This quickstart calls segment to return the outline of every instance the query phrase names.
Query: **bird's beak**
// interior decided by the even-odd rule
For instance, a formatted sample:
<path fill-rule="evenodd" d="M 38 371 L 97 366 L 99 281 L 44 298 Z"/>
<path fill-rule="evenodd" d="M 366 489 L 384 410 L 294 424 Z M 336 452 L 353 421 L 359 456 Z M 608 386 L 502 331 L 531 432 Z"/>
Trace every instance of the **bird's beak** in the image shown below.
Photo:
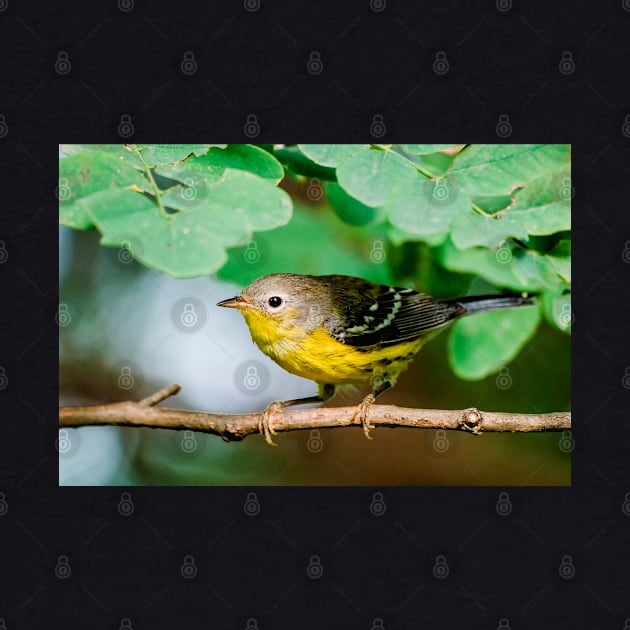
<path fill-rule="evenodd" d="M 219 306 L 231 308 L 242 309 L 246 308 L 250 305 L 245 298 L 239 295 L 219 302 L 217 305 Z"/>

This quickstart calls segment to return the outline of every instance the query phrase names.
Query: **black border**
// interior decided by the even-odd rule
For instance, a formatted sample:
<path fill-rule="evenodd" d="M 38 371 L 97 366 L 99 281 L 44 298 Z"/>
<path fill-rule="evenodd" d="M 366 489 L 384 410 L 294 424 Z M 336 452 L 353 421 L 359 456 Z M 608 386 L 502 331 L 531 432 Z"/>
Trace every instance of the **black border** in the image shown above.
<path fill-rule="evenodd" d="M 133 627 L 245 628 L 251 617 L 259 628 L 379 628 L 415 626 L 493 628 L 508 618 L 510 627 L 622 627 L 630 612 L 627 596 L 630 509 L 626 438 L 628 392 L 623 379 L 630 360 L 627 294 L 629 268 L 623 254 L 630 237 L 625 189 L 630 152 L 630 97 L 628 41 L 630 3 L 494 3 L 403 6 L 400 2 L 317 3 L 311 6 L 271 0 L 254 12 L 237 2 L 156 5 L 140 0 L 126 13 L 114 0 L 89 8 L 77 2 L 29 3 L 0 0 L 0 114 L 3 204 L 0 231 L 9 258 L 0 267 L 4 296 L 0 327 L 2 360 L 8 383 L 0 393 L 2 427 L 0 467 L 0 539 L 3 575 L 0 581 L 0 617 L 8 628 L 119 628 L 126 617 Z M 56 418 L 57 396 L 57 201 L 57 142 L 121 142 L 117 130 L 122 114 L 130 114 L 138 141 L 193 142 L 204 138 L 243 141 L 246 117 L 254 113 L 261 127 L 257 141 L 285 140 L 352 142 L 366 140 L 375 114 L 382 116 L 387 132 L 379 141 L 496 140 L 498 116 L 507 115 L 513 128 L 508 142 L 570 142 L 573 146 L 575 272 L 573 488 L 509 490 L 513 511 L 506 520 L 495 512 L 498 488 L 386 488 L 387 513 L 378 519 L 368 512 L 372 488 L 257 488 L 262 510 L 254 519 L 243 512 L 244 488 L 134 488 L 136 510 L 130 519 L 118 513 L 119 488 L 57 488 Z M 189 581 L 179 572 L 185 554 L 194 556 L 199 572 Z M 179 68 L 186 50 L 193 50 L 199 69 L 190 77 Z M 60 554 L 71 558 L 72 573 L 65 581 L 54 574 Z M 438 52 L 446 51 L 450 71 L 438 76 L 431 68 Z M 64 77 L 54 71 L 59 52 L 67 51 L 72 69 Z M 447 557 L 449 576 L 440 580 L 432 570 L 438 555 Z M 312 580 L 305 570 L 314 554 L 320 557 L 323 575 Z M 323 72 L 311 75 L 306 64 L 312 51 L 319 51 Z M 564 51 L 570 51 L 575 65 L 568 75 L 559 70 Z M 575 572 L 560 570 L 563 556 L 570 556 Z"/>

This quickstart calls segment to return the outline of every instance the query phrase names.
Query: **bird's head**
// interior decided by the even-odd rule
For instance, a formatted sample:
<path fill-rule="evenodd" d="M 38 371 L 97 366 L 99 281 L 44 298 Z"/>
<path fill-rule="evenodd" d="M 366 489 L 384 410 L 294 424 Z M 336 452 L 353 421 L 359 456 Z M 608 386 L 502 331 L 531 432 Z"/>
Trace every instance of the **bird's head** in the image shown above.
<path fill-rule="evenodd" d="M 298 331 L 307 332 L 322 323 L 322 289 L 321 282 L 313 277 L 282 273 L 269 275 L 259 278 L 243 289 L 238 296 L 218 302 L 219 306 L 235 308 L 242 312 L 254 337 L 281 334 L 294 336 Z"/>

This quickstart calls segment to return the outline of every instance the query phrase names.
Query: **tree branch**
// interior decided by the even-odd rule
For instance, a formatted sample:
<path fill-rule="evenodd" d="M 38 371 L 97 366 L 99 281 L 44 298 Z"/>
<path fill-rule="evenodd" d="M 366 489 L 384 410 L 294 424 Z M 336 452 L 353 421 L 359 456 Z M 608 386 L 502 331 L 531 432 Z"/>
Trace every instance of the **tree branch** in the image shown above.
<path fill-rule="evenodd" d="M 154 407 L 159 403 L 180 391 L 180 385 L 172 385 L 138 402 L 128 401 L 102 405 L 82 407 L 60 407 L 59 412 L 59 426 L 63 428 L 102 425 L 156 428 L 198 431 L 217 435 L 226 441 L 238 441 L 251 434 L 259 432 L 261 413 L 239 414 L 223 414 Z M 405 408 L 388 405 L 375 405 L 370 411 L 370 423 L 376 427 L 405 427 L 462 430 L 478 434 L 483 431 L 500 432 L 531 432 L 567 430 L 571 428 L 571 412 L 555 412 L 544 414 L 522 414 L 498 412 L 484 412 L 473 408 L 464 410 L 432 410 Z M 272 412 L 271 422 L 275 432 L 350 426 L 361 427 L 360 419 L 353 417 L 356 407 L 334 407 Z"/>

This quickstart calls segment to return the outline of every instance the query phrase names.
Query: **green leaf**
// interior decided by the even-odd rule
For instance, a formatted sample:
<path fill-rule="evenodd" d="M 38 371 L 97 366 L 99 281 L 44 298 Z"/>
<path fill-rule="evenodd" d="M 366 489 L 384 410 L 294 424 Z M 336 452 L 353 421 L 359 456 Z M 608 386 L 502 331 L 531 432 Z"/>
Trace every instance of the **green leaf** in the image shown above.
<path fill-rule="evenodd" d="M 449 172 L 461 188 L 472 195 L 507 195 L 517 188 L 525 186 L 532 179 L 569 162 L 570 156 L 570 145 L 470 145 L 457 155 Z"/>
<path fill-rule="evenodd" d="M 78 229 L 88 229 L 94 226 L 79 202 L 92 194 L 105 190 L 121 188 L 135 188 L 145 190 L 150 188 L 149 183 L 143 175 L 119 157 L 108 153 L 91 151 L 78 153 L 59 161 L 59 192 L 60 204 L 59 211 L 61 224 Z"/>
<path fill-rule="evenodd" d="M 448 236 L 448 232 L 439 232 L 432 234 L 415 235 L 407 231 L 400 230 L 394 226 L 390 226 L 387 231 L 388 238 L 393 245 L 398 246 L 411 242 L 420 242 L 425 243 L 430 246 L 437 246 L 443 243 Z"/>
<path fill-rule="evenodd" d="M 373 207 L 382 206 L 393 188 L 404 182 L 412 181 L 421 177 L 415 167 L 407 160 L 394 152 L 374 149 L 362 149 L 347 157 L 337 168 L 338 183 L 351 195 L 366 205 Z"/>
<path fill-rule="evenodd" d="M 107 153 L 119 158 L 139 170 L 146 170 L 142 158 L 150 167 L 158 164 L 177 163 L 192 154 L 199 155 L 205 154 L 210 147 L 228 147 L 224 144 L 188 144 L 136 145 L 106 144 L 70 144 L 61 146 L 61 151 L 67 155 L 74 155 L 86 152 L 95 152 Z M 137 150 L 141 151 L 142 159 L 138 156 Z"/>
<path fill-rule="evenodd" d="M 296 146 L 292 146 L 273 150 L 274 156 L 294 174 L 325 181 L 336 182 L 337 178 L 333 168 L 320 165 L 309 158 Z"/>
<path fill-rule="evenodd" d="M 111 246 L 123 246 L 129 248 L 134 257 L 146 266 L 179 278 L 193 277 L 213 273 L 227 260 L 224 244 L 216 234 L 217 222 L 213 216 L 201 213 L 179 213 L 168 218 L 162 216 L 152 198 L 130 191 L 115 189 L 103 191 L 85 199 L 82 204 L 102 234 L 101 244 Z"/>
<path fill-rule="evenodd" d="M 226 169 L 241 170 L 258 176 L 276 183 L 284 176 L 284 170 L 282 166 L 272 155 L 260 148 L 252 145 L 230 145 L 225 149 L 212 148 L 204 155 L 198 157 L 192 156 L 178 164 L 166 164 L 158 165 L 156 170 L 158 174 L 183 183 L 188 187 L 198 187 L 204 183 L 219 180 Z"/>
<path fill-rule="evenodd" d="M 190 189 L 179 186 L 170 187 L 162 197 L 163 203 L 168 207 L 188 212 L 208 212 L 215 216 L 222 227 L 217 226 L 218 231 L 224 235 L 235 233 L 245 235 L 254 230 L 268 230 L 286 224 L 291 217 L 292 203 L 288 194 L 268 181 L 244 171 L 227 169 L 218 181 L 209 181 L 207 186 L 199 186 L 193 198 L 185 192 Z"/>
<path fill-rule="evenodd" d="M 559 242 L 556 245 L 547 255 L 559 276 L 568 283 L 571 284 L 571 241 L 568 239 L 564 239 Z"/>
<path fill-rule="evenodd" d="M 571 305 L 571 293 L 561 287 L 555 290 L 543 293 L 542 300 L 546 319 L 555 327 L 565 333 L 570 334 L 573 320 Z"/>
<path fill-rule="evenodd" d="M 62 144 L 61 149 L 63 153 L 69 156 L 87 152 L 93 152 L 106 153 L 118 158 L 137 169 L 144 171 L 145 167 L 137 154 L 131 147 L 131 145 L 115 144 Z"/>
<path fill-rule="evenodd" d="M 257 233 L 247 245 L 229 250 L 229 260 L 217 275 L 221 278 L 236 282 L 244 286 L 261 276 L 273 273 L 287 272 L 319 275 L 330 274 L 344 274 L 362 277 L 374 282 L 389 284 L 392 280 L 386 260 L 372 255 L 375 244 L 382 247 L 386 239 L 382 237 L 379 241 L 378 234 L 373 228 L 350 228 L 330 210 L 320 207 L 316 212 L 311 208 L 298 207 L 287 225 L 266 233 Z"/>
<path fill-rule="evenodd" d="M 220 145 L 212 144 L 155 144 L 151 145 L 136 145 L 141 152 L 143 160 L 150 166 L 154 166 L 158 164 L 173 163 L 183 160 L 191 154 L 198 156 L 205 154 L 210 147 L 224 147 L 229 146 L 224 144 Z"/>
<path fill-rule="evenodd" d="M 560 282 L 556 267 L 549 255 L 521 248 L 516 246 L 512 251 L 512 266 L 515 277 L 520 278 L 523 284 L 528 286 L 532 285 L 536 286 L 538 290 L 554 288 L 558 286 Z"/>
<path fill-rule="evenodd" d="M 543 175 L 532 180 L 521 190 L 516 193 L 516 201 L 514 205 L 499 213 L 503 217 L 519 223 L 528 234 L 535 235 L 546 235 L 571 229 L 571 175 L 568 169 L 563 168 Z"/>
<path fill-rule="evenodd" d="M 378 222 L 382 222 L 386 214 L 384 208 L 373 208 L 365 205 L 360 202 L 346 193 L 342 187 L 335 183 L 327 182 L 325 185 L 325 192 L 332 207 L 340 218 L 350 225 L 360 226 Z"/>
<path fill-rule="evenodd" d="M 357 151 L 368 147 L 368 145 L 356 144 L 299 144 L 298 147 L 305 155 L 315 162 L 321 165 L 331 167 L 335 167 L 342 163 L 348 157 Z"/>
<path fill-rule="evenodd" d="M 438 248 L 433 251 L 437 261 L 447 269 L 463 273 L 474 274 L 480 276 L 497 287 L 506 288 L 519 292 L 524 291 L 536 292 L 548 288 L 547 279 L 541 276 L 541 272 L 535 273 L 538 268 L 535 262 L 529 259 L 533 254 L 524 250 L 515 244 L 505 244 L 495 250 L 479 247 L 475 247 L 463 250 L 458 249 L 449 238 Z M 520 265 L 519 274 L 514 270 Z M 548 273 L 548 267 L 543 270 Z M 544 263 L 539 266 L 544 267 Z"/>
<path fill-rule="evenodd" d="M 441 152 L 418 155 L 407 154 L 408 159 L 418 166 L 421 172 L 426 172 L 436 179 L 445 176 L 454 159 L 454 156 Z"/>
<path fill-rule="evenodd" d="M 414 179 L 399 184 L 392 190 L 386 205 L 390 223 L 400 230 L 416 236 L 429 237 L 447 232 L 453 220 L 461 214 L 472 212 L 470 198 L 456 188 L 448 179 L 433 181 L 418 176 Z"/>
<path fill-rule="evenodd" d="M 188 158 L 184 163 L 187 167 L 193 165 L 203 168 L 205 167 L 242 170 L 277 183 L 284 177 L 284 170 L 279 161 L 267 151 L 253 145 L 241 144 L 232 144 L 223 149 L 212 148 L 204 156 Z"/>
<path fill-rule="evenodd" d="M 461 146 L 461 142 L 460 144 L 398 144 L 397 146 L 401 148 L 406 153 L 414 155 L 420 155 L 443 151 L 445 149 Z"/>
<path fill-rule="evenodd" d="M 455 323 L 448 340 L 449 360 L 454 371 L 459 378 L 467 380 L 479 380 L 497 371 L 515 358 L 526 343 L 533 337 L 541 318 L 541 310 L 539 305 L 534 305 L 486 313 L 464 317 Z"/>
<path fill-rule="evenodd" d="M 161 196 L 166 207 L 175 208 L 180 212 L 164 215 L 152 197 L 118 189 L 102 191 L 83 200 L 82 206 L 103 234 L 102 244 L 120 246 L 124 241 L 132 244 L 134 256 L 148 266 L 178 278 L 195 277 L 215 272 L 227 260 L 226 247 L 242 244 L 251 239 L 253 231 L 269 230 L 284 224 L 290 219 L 292 210 L 290 197 L 268 181 L 242 171 L 226 170 L 219 181 L 207 182 L 195 189 L 174 186 Z"/>
<path fill-rule="evenodd" d="M 178 164 L 163 164 L 155 167 L 156 174 L 184 184 L 188 187 L 197 187 L 220 179 L 225 170 L 224 168 L 209 165 L 192 158 Z"/>
<path fill-rule="evenodd" d="M 459 214 L 454 223 L 451 235 L 453 243 L 460 249 L 465 249 L 476 246 L 482 246 L 490 248 L 496 248 L 509 238 L 526 239 L 528 234 L 522 223 L 508 214 L 500 215 L 481 215 L 471 209 Z"/>

